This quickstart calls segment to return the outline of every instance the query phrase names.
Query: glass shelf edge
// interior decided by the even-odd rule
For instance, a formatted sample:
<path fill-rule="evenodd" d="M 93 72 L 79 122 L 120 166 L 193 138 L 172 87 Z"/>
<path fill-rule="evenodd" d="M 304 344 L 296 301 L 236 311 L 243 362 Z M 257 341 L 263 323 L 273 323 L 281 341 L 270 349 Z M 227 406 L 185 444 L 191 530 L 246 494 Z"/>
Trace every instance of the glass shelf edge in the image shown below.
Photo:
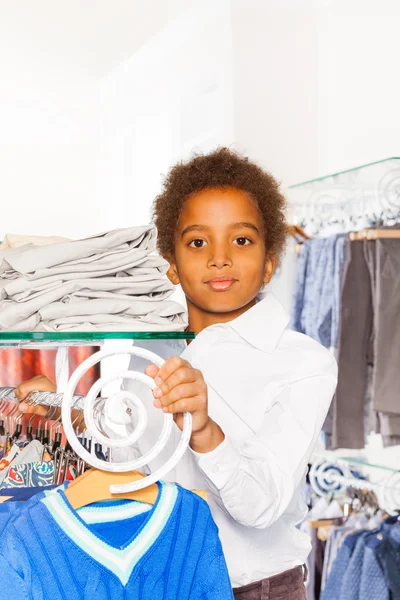
<path fill-rule="evenodd" d="M 363 466 L 368 468 L 376 468 L 395 473 L 400 472 L 400 468 L 398 469 L 391 467 L 370 463 L 360 458 L 348 457 L 337 456 L 334 458 L 338 461 L 343 461 L 351 465 L 352 464 L 359 466 Z"/>
<path fill-rule="evenodd" d="M 400 157 L 390 157 L 376 161 L 340 171 L 312 179 L 308 180 L 288 186 L 288 189 L 291 190 L 315 183 L 324 181 L 325 180 L 345 174 L 353 172 L 376 165 L 384 163 L 393 160 L 400 160 Z"/>
<path fill-rule="evenodd" d="M 171 340 L 176 339 L 191 340 L 196 338 L 194 332 L 61 332 L 0 332 L 0 343 L 9 341 L 10 342 L 51 342 L 84 341 L 99 341 L 111 339 L 153 340 Z"/>

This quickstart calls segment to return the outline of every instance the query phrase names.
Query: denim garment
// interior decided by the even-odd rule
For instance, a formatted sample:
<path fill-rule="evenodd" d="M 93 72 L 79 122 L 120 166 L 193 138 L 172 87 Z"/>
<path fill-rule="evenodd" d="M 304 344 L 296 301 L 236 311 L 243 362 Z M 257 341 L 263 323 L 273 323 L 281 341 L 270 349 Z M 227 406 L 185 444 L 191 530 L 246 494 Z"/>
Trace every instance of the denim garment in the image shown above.
<path fill-rule="evenodd" d="M 345 235 L 336 235 L 323 239 L 311 240 L 303 244 L 303 248 L 298 260 L 292 309 L 291 325 L 292 329 L 308 335 L 323 345 L 328 348 L 337 346 L 340 310 L 340 303 L 341 285 L 345 256 Z"/>
<path fill-rule="evenodd" d="M 368 600 L 389 600 L 389 590 L 385 580 L 384 574 L 377 559 L 376 550 L 382 543 L 385 534 L 383 531 L 378 533 L 374 533 L 366 542 L 362 567 L 360 591 L 359 598 L 368 598 Z"/>
<path fill-rule="evenodd" d="M 360 530 L 348 536 L 343 543 L 332 566 L 330 574 L 321 595 L 321 600 L 340 600 L 342 583 L 358 540 L 360 536 L 365 535 L 365 530 Z"/>
<path fill-rule="evenodd" d="M 387 588 L 390 590 L 390 600 L 400 600 L 400 526 L 398 523 L 392 526 L 389 533 L 382 542 L 375 550 L 375 555 L 383 574 Z"/>
<path fill-rule="evenodd" d="M 304 333 L 302 325 L 302 317 L 304 302 L 305 285 L 311 241 L 305 241 L 302 247 L 302 252 L 299 254 L 297 262 L 295 283 L 293 295 L 290 328 L 301 333 Z"/>
<path fill-rule="evenodd" d="M 376 534 L 369 532 L 364 532 L 358 537 L 356 545 L 353 552 L 345 574 L 342 581 L 341 586 L 340 600 L 357 600 L 364 597 L 360 594 L 362 570 L 366 545 L 368 538 Z M 370 600 L 368 595 L 368 600 Z"/>

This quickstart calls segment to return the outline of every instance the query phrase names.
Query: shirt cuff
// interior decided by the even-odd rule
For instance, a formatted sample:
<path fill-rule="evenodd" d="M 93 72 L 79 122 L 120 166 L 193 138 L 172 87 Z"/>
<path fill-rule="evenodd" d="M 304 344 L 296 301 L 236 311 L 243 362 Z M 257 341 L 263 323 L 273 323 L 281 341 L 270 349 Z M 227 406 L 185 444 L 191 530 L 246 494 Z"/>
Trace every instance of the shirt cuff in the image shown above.
<path fill-rule="evenodd" d="M 190 449 L 199 467 L 204 474 L 215 486 L 219 491 L 225 486 L 237 470 L 240 462 L 240 453 L 234 446 L 229 438 L 225 435 L 224 441 L 212 451 L 207 453 L 198 453 Z"/>

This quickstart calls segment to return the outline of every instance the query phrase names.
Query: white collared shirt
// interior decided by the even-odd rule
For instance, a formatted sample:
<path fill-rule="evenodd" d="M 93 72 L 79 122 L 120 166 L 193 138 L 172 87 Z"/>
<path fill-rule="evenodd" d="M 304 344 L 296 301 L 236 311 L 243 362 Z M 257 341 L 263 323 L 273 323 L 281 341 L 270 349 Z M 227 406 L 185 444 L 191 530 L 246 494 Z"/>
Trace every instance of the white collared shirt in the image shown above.
<path fill-rule="evenodd" d="M 199 454 L 189 450 L 167 478 L 189 489 L 206 489 L 211 512 L 218 527 L 233 587 L 238 587 L 281 573 L 304 563 L 311 548 L 309 537 L 296 527 L 307 511 L 302 495 L 307 466 L 326 416 L 337 383 L 337 364 L 329 352 L 310 338 L 287 329 L 289 317 L 273 294 L 268 293 L 264 299 L 238 318 L 228 323 L 213 325 L 202 331 L 189 346 L 178 341 L 142 342 L 138 343 L 165 358 L 179 354 L 202 372 L 208 387 L 209 415 L 225 433 L 225 440 L 211 453 Z M 129 380 L 124 385 L 143 400 L 150 415 L 148 426 L 135 451 L 142 454 L 153 446 L 161 431 L 163 412 L 153 407 L 152 392 L 141 383 Z M 153 470 L 163 464 L 176 446 L 181 433 L 176 426 L 166 449 L 149 467 Z M 130 370 L 143 370 L 146 365 L 144 360 L 132 357 Z M 121 424 L 124 419 L 121 413 L 112 420 Z"/>

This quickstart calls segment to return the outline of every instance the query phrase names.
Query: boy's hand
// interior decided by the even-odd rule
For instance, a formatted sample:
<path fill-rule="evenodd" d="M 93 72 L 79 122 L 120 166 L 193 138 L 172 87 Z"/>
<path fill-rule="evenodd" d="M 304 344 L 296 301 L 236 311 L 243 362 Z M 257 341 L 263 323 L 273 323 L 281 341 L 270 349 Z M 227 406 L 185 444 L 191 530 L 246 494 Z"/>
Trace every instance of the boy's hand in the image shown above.
<path fill-rule="evenodd" d="M 154 405 L 166 412 L 174 415 L 174 419 L 180 429 L 183 428 L 183 412 L 192 412 L 192 435 L 201 433 L 209 424 L 208 407 L 208 390 L 201 371 L 193 368 L 190 363 L 178 357 L 170 357 L 159 370 L 154 364 L 147 367 L 146 374 L 154 379 L 157 386 L 153 392 L 155 398 Z"/>
<path fill-rule="evenodd" d="M 22 413 L 29 411 L 29 414 L 34 414 L 43 416 L 47 414 L 49 407 L 40 405 L 30 406 L 28 405 L 29 399 L 28 397 L 30 393 L 35 391 L 56 392 L 56 385 L 44 375 L 40 375 L 21 383 L 15 388 L 15 395 L 18 400 L 21 400 L 19 407 Z"/>

